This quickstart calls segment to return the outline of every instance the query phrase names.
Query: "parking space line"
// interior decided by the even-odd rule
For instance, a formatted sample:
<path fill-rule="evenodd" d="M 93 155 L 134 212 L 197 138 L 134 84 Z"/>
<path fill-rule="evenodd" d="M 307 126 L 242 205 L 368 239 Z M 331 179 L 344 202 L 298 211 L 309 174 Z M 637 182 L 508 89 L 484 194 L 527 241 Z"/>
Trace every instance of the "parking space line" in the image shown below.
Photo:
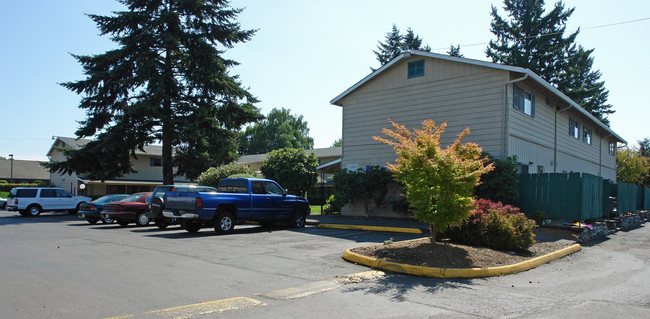
<path fill-rule="evenodd" d="M 160 317 L 164 318 L 183 319 L 189 318 L 197 316 L 249 308 L 260 306 L 266 306 L 266 304 L 252 298 L 240 297 L 231 298 L 211 301 L 188 305 L 150 311 L 140 315 L 129 315 L 107 318 L 108 319 L 142 318 Z"/>
<path fill-rule="evenodd" d="M 346 284 L 353 283 L 358 283 L 364 281 L 377 279 L 383 277 L 385 273 L 378 271 L 367 271 L 365 272 L 357 273 L 325 280 L 308 283 L 300 286 L 276 290 L 265 293 L 259 293 L 254 295 L 276 300 L 284 300 L 297 299 L 324 292 L 336 289 Z"/>

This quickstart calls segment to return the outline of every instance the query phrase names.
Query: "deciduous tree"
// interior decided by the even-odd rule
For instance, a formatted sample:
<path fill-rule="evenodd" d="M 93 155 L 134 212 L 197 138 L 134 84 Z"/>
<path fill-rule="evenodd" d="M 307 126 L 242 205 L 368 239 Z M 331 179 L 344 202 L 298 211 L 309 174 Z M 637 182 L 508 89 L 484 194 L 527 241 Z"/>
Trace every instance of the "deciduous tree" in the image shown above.
<path fill-rule="evenodd" d="M 304 149 L 288 148 L 282 148 L 268 153 L 267 157 L 262 163 L 260 170 L 265 177 L 276 181 L 283 187 L 287 189 L 292 194 L 302 196 L 317 182 L 317 175 L 316 168 L 318 165 L 318 159 L 314 153 L 307 154 Z"/>
<path fill-rule="evenodd" d="M 227 0 L 200 0 L 192 1 L 170 0 L 119 0 L 127 8 L 110 16 L 89 15 L 99 28 L 101 35 L 109 35 L 119 48 L 95 55 L 74 55 L 83 68 L 86 79 L 61 85 L 83 96 L 79 107 L 86 111 L 87 117 L 76 132 L 77 137 L 97 137 L 79 150 L 65 150 L 66 161 L 50 163 L 49 170 L 65 173 L 75 172 L 90 178 L 108 179 L 134 172 L 131 160 L 136 157 L 136 150 L 142 150 L 149 144 L 162 143 L 163 183 L 173 184 L 175 163 L 179 173 L 192 179 L 211 166 L 231 161 L 236 154 L 236 137 L 242 126 L 263 118 L 254 104 L 258 100 L 241 85 L 236 75 L 229 74 L 229 69 L 239 63 L 223 56 L 224 51 L 238 43 L 250 40 L 255 31 L 242 29 L 235 19 L 242 10 L 229 7 Z"/>
<path fill-rule="evenodd" d="M 650 159 L 641 155 L 638 151 L 628 148 L 621 150 L 617 150 L 616 156 L 617 168 L 617 180 L 637 185 L 644 185 L 650 171 Z"/>
<path fill-rule="evenodd" d="M 424 120 L 422 124 L 422 129 L 415 129 L 412 133 L 404 126 L 392 121 L 392 129 L 385 128 L 381 131 L 391 139 L 374 136 L 374 139 L 392 146 L 398 156 L 395 164 L 387 164 L 388 168 L 393 172 L 394 178 L 404 186 L 405 197 L 413 208 L 415 217 L 431 225 L 432 241 L 436 242 L 436 228 L 459 223 L 467 219 L 473 208 L 472 192 L 479 182 L 481 175 L 493 169 L 492 165 L 485 165 L 487 159 L 481 157 L 481 148 L 475 143 L 462 143 L 463 139 L 469 134 L 469 128 L 464 130 L 458 137 L 454 143 L 443 149 L 440 144 L 440 138 L 446 126 L 446 122 L 437 127 L 432 120 Z"/>
<path fill-rule="evenodd" d="M 268 115 L 266 119 L 246 129 L 241 138 L 241 147 L 240 152 L 244 155 L 268 153 L 270 151 L 285 148 L 296 148 L 309 149 L 313 148 L 313 139 L 309 135 L 308 123 L 304 121 L 302 115 L 295 115 L 291 114 L 289 109 L 284 108 L 280 109 L 274 108 Z"/>

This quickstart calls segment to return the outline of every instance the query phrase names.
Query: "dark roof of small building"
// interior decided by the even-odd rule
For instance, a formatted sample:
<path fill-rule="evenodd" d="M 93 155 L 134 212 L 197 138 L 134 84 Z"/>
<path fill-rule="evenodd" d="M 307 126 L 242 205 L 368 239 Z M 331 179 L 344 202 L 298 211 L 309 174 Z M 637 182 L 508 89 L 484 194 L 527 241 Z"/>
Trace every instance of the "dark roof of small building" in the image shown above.
<path fill-rule="evenodd" d="M 40 165 L 41 161 L 19 160 L 13 159 L 13 170 L 12 169 L 12 164 L 10 159 L 0 159 L 0 179 L 8 181 L 11 177 L 13 172 L 13 179 L 40 180 L 50 180 L 50 174 L 48 170 Z"/>

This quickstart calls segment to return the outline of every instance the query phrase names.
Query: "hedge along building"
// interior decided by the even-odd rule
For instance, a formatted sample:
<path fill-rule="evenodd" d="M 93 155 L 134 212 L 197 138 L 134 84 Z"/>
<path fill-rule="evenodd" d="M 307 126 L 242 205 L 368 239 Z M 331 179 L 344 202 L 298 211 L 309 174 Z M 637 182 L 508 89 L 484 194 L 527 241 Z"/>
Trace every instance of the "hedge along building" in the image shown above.
<path fill-rule="evenodd" d="M 420 128 L 422 120 L 431 119 L 438 125 L 446 121 L 448 127 L 440 140 L 443 147 L 452 143 L 461 131 L 469 127 L 472 133 L 464 140 L 476 143 L 497 158 L 516 156 L 520 173 L 584 172 L 615 181 L 616 177 L 615 155 L 617 143 L 627 143 L 621 137 L 553 86 L 531 71 L 523 68 L 426 52 L 409 50 L 403 53 L 355 84 L 333 99 L 330 104 L 342 107 L 342 168 L 354 169 L 394 162 L 397 156 L 390 146 L 373 140 L 372 136 L 382 136 L 382 128 L 390 127 L 389 118 L 411 129 Z M 352 203 L 343 209 L 343 214 L 361 214 L 364 210 Z M 384 208 L 378 214 L 393 215 L 389 208 Z"/>
<path fill-rule="evenodd" d="M 78 194 L 83 195 L 90 196 L 94 198 L 108 194 L 121 193 L 131 193 L 151 191 L 158 185 L 162 185 L 162 146 L 156 145 L 148 145 L 144 147 L 144 152 L 136 149 L 136 157 L 131 160 L 133 167 L 137 172 L 112 179 L 103 181 L 99 180 L 93 180 L 81 175 L 75 173 L 71 174 L 50 173 L 50 183 L 54 186 L 60 187 L 74 195 Z M 47 154 L 48 158 L 52 161 L 64 161 L 65 157 L 61 149 L 71 148 L 72 149 L 79 149 L 92 140 L 88 139 L 80 139 L 65 137 L 54 137 L 54 142 Z M 176 184 L 184 184 L 190 182 L 183 176 L 178 176 L 174 178 Z"/>

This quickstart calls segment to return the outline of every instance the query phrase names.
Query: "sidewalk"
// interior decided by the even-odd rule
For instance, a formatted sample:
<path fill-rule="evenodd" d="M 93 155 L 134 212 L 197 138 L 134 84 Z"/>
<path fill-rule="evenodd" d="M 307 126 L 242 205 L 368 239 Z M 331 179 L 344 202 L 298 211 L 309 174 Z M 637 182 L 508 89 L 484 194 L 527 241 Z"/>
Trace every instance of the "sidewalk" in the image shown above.
<path fill-rule="evenodd" d="M 379 231 L 401 232 L 414 233 L 418 230 L 424 234 L 429 233 L 429 224 L 408 219 L 385 218 L 379 217 L 351 216 L 343 216 L 339 214 L 332 215 L 311 215 L 307 217 L 306 224 L 326 228 L 332 228 L 355 229 Z"/>

